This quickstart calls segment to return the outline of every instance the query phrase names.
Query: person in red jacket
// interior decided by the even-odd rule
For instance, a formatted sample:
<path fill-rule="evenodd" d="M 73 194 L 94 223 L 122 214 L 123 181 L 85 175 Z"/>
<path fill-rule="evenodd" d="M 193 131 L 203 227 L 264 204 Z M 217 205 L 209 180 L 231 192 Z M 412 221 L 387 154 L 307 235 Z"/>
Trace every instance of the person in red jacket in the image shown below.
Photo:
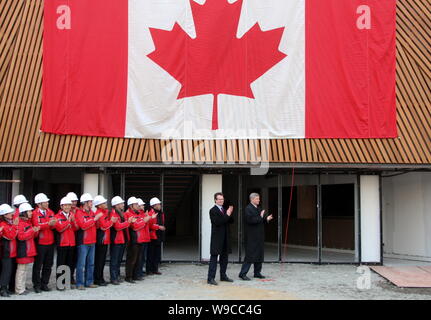
<path fill-rule="evenodd" d="M 5 297 L 9 297 L 8 289 L 7 287 L 10 282 L 12 271 L 12 259 L 16 257 L 16 238 L 18 231 L 19 218 L 13 219 L 14 213 L 16 211 L 7 204 L 2 204 L 0 207 L 0 228 L 2 228 L 2 236 L 1 240 L 2 244 L 1 270 L 0 279 L 0 296 Z"/>
<path fill-rule="evenodd" d="M 76 278 L 76 282 L 78 290 L 84 290 L 84 287 L 91 288 L 96 288 L 99 286 L 94 283 L 94 260 L 95 254 L 96 232 L 96 222 L 104 215 L 100 211 L 97 215 L 92 211 L 93 199 L 89 193 L 86 193 L 81 196 L 80 201 L 82 204 L 82 208 L 77 211 L 75 219 L 79 228 L 76 234 L 76 241 L 78 257 L 77 259 Z"/>
<path fill-rule="evenodd" d="M 32 280 L 35 292 L 39 293 L 42 291 L 48 291 L 52 290 L 48 286 L 54 260 L 54 226 L 57 221 L 54 213 L 49 207 L 49 200 L 45 194 L 40 193 L 35 196 L 35 201 L 37 208 L 33 211 L 32 220 L 33 226 L 41 228 L 36 239 L 37 247 L 37 255 L 33 265 Z"/>
<path fill-rule="evenodd" d="M 70 270 L 71 274 L 71 278 L 73 278 L 72 270 L 74 265 L 75 257 L 75 248 L 76 244 L 75 237 L 75 231 L 79 230 L 75 219 L 75 214 L 71 210 L 72 203 L 71 199 L 66 196 L 61 199 L 60 204 L 61 209 L 55 217 L 58 220 L 55 226 L 57 253 L 57 259 L 56 264 L 57 272 L 56 274 L 57 280 L 62 273 L 58 273 L 58 267 L 64 265 L 68 266 Z"/>
<path fill-rule="evenodd" d="M 96 225 L 97 229 L 96 240 L 95 259 L 94 278 L 94 284 L 101 286 L 105 286 L 108 284 L 104 279 L 103 275 L 105 264 L 108 246 L 110 243 L 110 230 L 113 224 L 117 221 L 117 217 L 110 217 L 107 206 L 107 199 L 100 195 L 99 195 L 94 198 L 93 203 L 97 209 L 95 214 L 103 213 L 102 217 L 97 221 Z"/>
<path fill-rule="evenodd" d="M 15 293 L 19 295 L 27 294 L 26 287 L 27 264 L 34 263 L 34 258 L 37 254 L 36 247 L 34 239 L 41 227 L 33 227 L 31 219 L 33 214 L 31 205 L 27 203 L 23 203 L 19 206 L 20 218 L 18 226 L 17 243 L 17 254 L 16 259 L 17 263 L 17 267 L 15 283 Z"/>
<path fill-rule="evenodd" d="M 151 222 L 152 224 L 151 228 L 153 232 L 150 232 L 151 242 L 149 243 L 147 259 L 146 270 L 147 275 L 155 274 L 160 275 L 158 268 L 161 261 L 161 246 L 165 236 L 164 234 L 165 228 L 165 218 L 164 213 L 161 209 L 161 201 L 155 197 L 150 200 L 150 204 L 151 208 L 148 213 L 152 216 Z"/>
<path fill-rule="evenodd" d="M 125 250 L 125 246 L 129 236 L 128 231 L 130 224 L 136 222 L 136 218 L 132 217 L 126 218 L 124 211 L 124 200 L 120 196 L 116 196 L 111 199 L 112 210 L 109 217 L 116 217 L 117 219 L 112 228 L 110 234 L 111 241 L 110 250 L 110 279 L 112 284 L 117 285 L 120 283 L 120 267 Z"/>
<path fill-rule="evenodd" d="M 65 196 L 72 200 L 71 213 L 75 216 L 76 216 L 76 212 L 78 208 L 78 202 L 79 200 L 75 192 L 70 192 Z M 77 246 L 75 246 L 73 250 L 74 252 L 73 254 L 74 258 L 71 267 L 71 284 L 76 284 L 75 280 L 74 275 L 76 269 L 77 259 Z"/>
<path fill-rule="evenodd" d="M 13 219 L 18 218 L 19 216 L 19 206 L 23 203 L 28 203 L 28 201 L 25 196 L 20 194 L 20 195 L 15 196 L 13 200 L 13 206 L 15 207 L 15 211 Z M 15 282 L 17 267 L 16 259 L 12 259 L 12 272 L 11 281 L 9 285 L 9 288 L 15 288 Z M 13 292 L 15 291 L 10 290 Z"/>
<path fill-rule="evenodd" d="M 139 266 L 140 256 L 142 244 L 144 240 L 144 234 L 143 230 L 145 227 L 146 223 L 140 215 L 138 203 L 137 199 L 134 197 L 130 197 L 127 202 L 129 207 L 126 213 L 125 212 L 126 219 L 134 218 L 131 223 L 129 229 L 129 242 L 127 247 L 126 264 L 126 276 L 125 281 L 131 283 L 135 283 L 136 280 L 143 280 L 139 275 Z"/>
<path fill-rule="evenodd" d="M 145 209 L 145 203 L 142 199 L 138 198 L 138 203 L 140 215 L 146 223 L 145 226 L 142 231 L 143 235 L 143 241 L 140 256 L 138 274 L 138 278 L 143 278 L 145 274 L 144 270 L 144 266 L 146 262 L 147 258 L 147 254 L 148 246 L 151 240 L 150 235 L 150 228 L 153 228 L 158 229 L 158 227 L 155 227 L 153 223 L 150 223 L 151 217 Z"/>

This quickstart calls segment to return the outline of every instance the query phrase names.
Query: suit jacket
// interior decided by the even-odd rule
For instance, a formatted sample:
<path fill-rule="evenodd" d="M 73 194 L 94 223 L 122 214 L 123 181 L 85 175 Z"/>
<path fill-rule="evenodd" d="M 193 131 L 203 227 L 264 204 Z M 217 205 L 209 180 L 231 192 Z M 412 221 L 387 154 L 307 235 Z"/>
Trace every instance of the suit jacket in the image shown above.
<path fill-rule="evenodd" d="M 221 210 L 215 205 L 209 211 L 212 226 L 211 228 L 211 232 L 210 255 L 219 255 L 224 252 L 231 253 L 231 249 L 229 231 L 229 225 L 233 223 L 234 221 L 233 217 L 221 212 Z"/>
<path fill-rule="evenodd" d="M 251 203 L 246 206 L 245 211 L 245 262 L 264 262 L 264 238 L 265 240 L 264 226 L 267 220 L 260 216 L 261 208 L 257 206 L 257 208 Z"/>

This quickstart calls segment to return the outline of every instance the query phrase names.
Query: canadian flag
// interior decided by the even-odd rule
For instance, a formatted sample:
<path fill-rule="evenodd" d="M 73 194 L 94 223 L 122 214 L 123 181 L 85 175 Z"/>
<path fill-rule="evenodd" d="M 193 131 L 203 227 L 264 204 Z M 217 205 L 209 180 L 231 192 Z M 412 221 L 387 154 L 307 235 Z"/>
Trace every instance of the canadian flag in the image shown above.
<path fill-rule="evenodd" d="M 396 0 L 44 0 L 44 7 L 42 131 L 59 134 L 140 138 L 216 139 L 247 138 L 392 138 L 397 136 L 395 93 L 395 60 Z"/>

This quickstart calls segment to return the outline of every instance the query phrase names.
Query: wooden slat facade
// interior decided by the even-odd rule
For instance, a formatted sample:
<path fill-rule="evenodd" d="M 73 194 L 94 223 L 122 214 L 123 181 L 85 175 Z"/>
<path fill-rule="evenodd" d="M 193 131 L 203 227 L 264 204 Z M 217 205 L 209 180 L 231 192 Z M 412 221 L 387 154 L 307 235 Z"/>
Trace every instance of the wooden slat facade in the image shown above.
<path fill-rule="evenodd" d="M 148 139 L 127 139 L 53 135 L 40 132 L 42 84 L 42 66 L 43 0 L 0 0 L 0 164 L 15 163 L 123 163 L 160 162 L 170 154 L 173 161 L 228 161 L 233 162 L 258 161 L 261 156 L 275 163 L 322 163 L 365 164 L 412 164 L 427 165 L 431 163 L 431 0 L 397 0 L 397 121 L 400 138 L 394 139 L 305 139 L 193 141 L 173 141 L 168 151 L 163 149 L 167 141 Z"/>

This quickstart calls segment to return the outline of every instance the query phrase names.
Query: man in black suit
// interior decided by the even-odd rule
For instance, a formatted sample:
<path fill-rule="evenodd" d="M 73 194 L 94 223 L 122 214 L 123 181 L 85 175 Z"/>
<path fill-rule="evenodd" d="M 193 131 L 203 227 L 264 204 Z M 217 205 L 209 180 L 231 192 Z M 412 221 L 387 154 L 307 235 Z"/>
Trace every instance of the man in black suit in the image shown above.
<path fill-rule="evenodd" d="M 265 210 L 261 210 L 259 206 L 260 200 L 259 194 L 255 193 L 251 193 L 249 197 L 251 201 L 245 209 L 245 246 L 246 252 L 244 261 L 239 276 L 243 280 L 251 280 L 246 276 L 253 262 L 254 266 L 254 278 L 266 278 L 261 274 L 262 264 L 264 260 L 264 225 L 273 219 L 272 215 L 265 215 Z"/>
<path fill-rule="evenodd" d="M 223 207 L 224 201 L 223 193 L 219 192 L 214 195 L 215 204 L 209 211 L 212 227 L 211 229 L 210 260 L 207 283 L 213 285 L 217 285 L 215 279 L 217 268 L 217 259 L 219 255 L 220 271 L 220 281 L 234 282 L 226 274 L 228 259 L 228 254 L 231 253 L 231 249 L 229 239 L 229 224 L 233 223 L 233 219 L 232 214 L 233 210 L 233 206 L 229 206 L 227 210 Z"/>

